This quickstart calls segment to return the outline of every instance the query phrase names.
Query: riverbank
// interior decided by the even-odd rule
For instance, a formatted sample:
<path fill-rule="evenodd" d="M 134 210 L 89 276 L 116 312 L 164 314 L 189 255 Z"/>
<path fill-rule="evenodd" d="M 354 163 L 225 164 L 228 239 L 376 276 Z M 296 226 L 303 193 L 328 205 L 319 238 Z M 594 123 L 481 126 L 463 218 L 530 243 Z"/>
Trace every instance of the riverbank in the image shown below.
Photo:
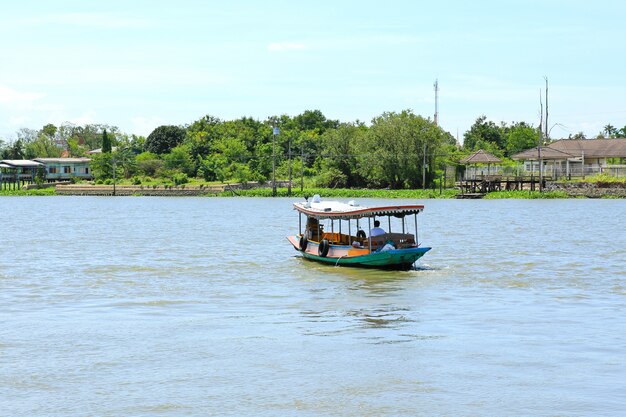
<path fill-rule="evenodd" d="M 124 185 L 116 185 L 65 184 L 50 188 L 33 188 L 17 190 L 0 190 L 0 196 L 51 196 L 55 195 L 94 196 L 161 196 L 182 197 L 186 196 L 211 197 L 234 197 L 238 196 L 251 197 L 272 197 L 272 188 L 264 188 L 242 189 L 234 185 L 202 185 L 198 186 L 182 185 L 140 185 L 136 186 Z M 626 184 L 620 183 L 578 183 L 549 183 L 543 192 L 526 190 L 516 191 L 502 191 L 487 193 L 484 198 L 489 199 L 529 199 L 582 198 L 626 198 Z M 297 188 L 292 189 L 290 193 L 287 187 L 281 187 L 276 189 L 276 197 L 304 197 L 318 194 L 328 198 L 373 198 L 404 199 L 448 199 L 455 198 L 459 193 L 458 189 L 430 190 L 345 189 L 307 188 L 301 190 Z"/>
<path fill-rule="evenodd" d="M 626 182 L 553 182 L 546 185 L 546 191 L 560 193 L 564 194 L 570 197 L 589 198 L 626 198 Z"/>

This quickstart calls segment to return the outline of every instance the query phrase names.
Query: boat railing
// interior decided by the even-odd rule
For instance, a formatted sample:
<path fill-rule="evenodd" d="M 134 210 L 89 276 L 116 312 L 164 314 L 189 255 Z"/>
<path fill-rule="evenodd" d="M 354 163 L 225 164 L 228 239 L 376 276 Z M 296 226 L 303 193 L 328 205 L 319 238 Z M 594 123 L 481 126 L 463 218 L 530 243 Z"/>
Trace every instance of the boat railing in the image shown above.
<path fill-rule="evenodd" d="M 416 245 L 415 239 L 413 234 L 399 233 L 386 233 L 371 238 L 372 251 L 375 251 L 383 247 L 386 243 L 391 242 L 395 248 L 399 249 L 413 247 Z M 309 241 L 318 242 L 325 238 L 330 243 L 336 245 L 351 245 L 355 242 L 358 242 L 361 247 L 368 248 L 370 241 L 368 237 L 362 238 L 345 234 L 341 234 L 336 232 L 324 232 L 321 236 L 320 240 L 317 239 L 317 235 L 309 235 Z"/>
<path fill-rule="evenodd" d="M 415 239 L 413 234 L 393 233 L 387 233 L 373 237 L 372 238 L 372 251 L 377 250 L 383 247 L 386 243 L 391 242 L 395 248 L 399 249 L 411 247 L 415 247 Z"/>

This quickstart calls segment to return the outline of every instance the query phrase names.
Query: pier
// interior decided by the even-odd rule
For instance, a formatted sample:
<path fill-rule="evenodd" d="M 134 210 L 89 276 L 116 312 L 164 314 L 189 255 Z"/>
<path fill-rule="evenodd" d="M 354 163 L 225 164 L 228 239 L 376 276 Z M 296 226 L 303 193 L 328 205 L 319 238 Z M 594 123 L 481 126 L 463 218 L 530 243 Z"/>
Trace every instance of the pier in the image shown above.
<path fill-rule="evenodd" d="M 480 198 L 490 192 L 503 191 L 526 190 L 534 191 L 539 190 L 540 181 L 539 177 L 533 175 L 529 176 L 512 176 L 490 175 L 478 175 L 471 178 L 463 179 L 455 185 L 462 191 L 457 198 Z M 551 177 L 542 177 L 541 189 L 545 187 L 547 181 L 551 181 Z"/>

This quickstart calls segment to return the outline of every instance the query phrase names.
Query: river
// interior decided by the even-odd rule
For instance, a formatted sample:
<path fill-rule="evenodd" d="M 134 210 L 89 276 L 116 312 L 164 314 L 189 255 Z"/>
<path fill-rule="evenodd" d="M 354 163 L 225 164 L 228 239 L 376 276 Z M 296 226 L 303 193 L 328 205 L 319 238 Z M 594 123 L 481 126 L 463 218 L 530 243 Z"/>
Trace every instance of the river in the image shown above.
<path fill-rule="evenodd" d="M 3 218 L 0 228 L 0 414 L 4 416 L 578 416 L 626 416 L 626 205 L 623 200 L 424 200 L 425 212 L 419 215 L 421 244 L 433 247 L 411 272 L 388 272 L 330 267 L 301 259 L 284 237 L 298 229 L 298 217 L 290 205 L 297 199 L 113 197 L 0 197 Z M 362 205 L 385 204 L 391 201 L 361 199 Z"/>

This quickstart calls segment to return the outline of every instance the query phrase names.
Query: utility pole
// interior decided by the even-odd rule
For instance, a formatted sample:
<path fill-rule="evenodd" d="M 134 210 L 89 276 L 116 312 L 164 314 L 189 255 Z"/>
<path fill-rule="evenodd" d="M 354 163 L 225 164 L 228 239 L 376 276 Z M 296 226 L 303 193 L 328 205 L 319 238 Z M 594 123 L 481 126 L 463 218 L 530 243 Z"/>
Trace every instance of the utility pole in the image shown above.
<path fill-rule="evenodd" d="M 289 162 L 288 167 L 288 175 L 289 179 L 288 186 L 288 196 L 291 196 L 292 180 L 292 165 L 291 144 L 291 138 L 289 138 L 288 151 Z"/>
<path fill-rule="evenodd" d="M 540 114 L 541 112 L 540 121 L 540 126 L 538 136 L 538 146 L 537 148 L 538 152 L 539 174 L 539 191 L 542 192 L 543 188 L 543 174 L 541 152 L 541 148 L 543 144 L 543 140 L 542 139 L 543 133 L 542 129 L 543 125 L 543 106 L 542 102 L 541 89 L 540 92 Z"/>
<path fill-rule="evenodd" d="M 116 196 L 116 162 L 115 157 L 112 157 L 113 176 L 113 196 Z"/>
<path fill-rule="evenodd" d="M 423 157 L 422 176 L 422 180 L 423 184 L 422 185 L 422 189 L 425 190 L 426 182 L 426 142 L 424 139 L 423 150 Z"/>
<path fill-rule="evenodd" d="M 276 197 L 277 193 L 276 186 L 276 179 L 275 175 L 276 163 L 276 147 L 275 143 L 276 141 L 276 137 L 279 133 L 279 129 L 276 125 L 276 121 L 277 120 L 273 119 L 272 124 L 273 130 L 272 128 L 273 138 L 273 148 L 272 171 L 272 197 Z"/>
<path fill-rule="evenodd" d="M 546 127 L 545 125 L 546 132 L 545 137 L 548 138 L 550 133 L 548 130 L 548 77 L 544 76 L 543 79 L 546 80 Z"/>
<path fill-rule="evenodd" d="M 301 193 L 303 191 L 304 181 L 304 166 L 305 162 L 304 155 L 304 146 L 302 143 L 301 152 L 301 178 L 300 189 Z"/>
<path fill-rule="evenodd" d="M 434 84 L 435 98 L 435 106 L 434 123 L 437 127 L 438 125 L 438 90 L 439 92 L 438 83 L 438 79 L 436 79 Z"/>

